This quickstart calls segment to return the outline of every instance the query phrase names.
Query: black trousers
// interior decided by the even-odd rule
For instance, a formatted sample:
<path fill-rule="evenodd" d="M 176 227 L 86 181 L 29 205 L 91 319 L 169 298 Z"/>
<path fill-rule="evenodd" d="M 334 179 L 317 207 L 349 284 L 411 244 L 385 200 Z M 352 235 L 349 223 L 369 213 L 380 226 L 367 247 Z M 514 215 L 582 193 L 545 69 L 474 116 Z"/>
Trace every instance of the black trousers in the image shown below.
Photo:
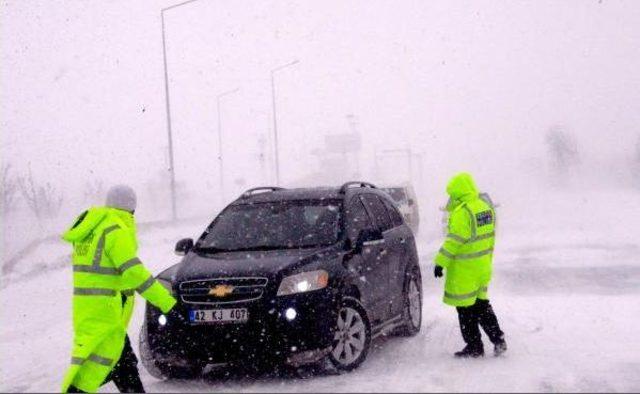
<path fill-rule="evenodd" d="M 111 381 L 113 381 L 120 392 L 125 393 L 145 393 L 137 367 L 138 360 L 131 346 L 128 334 L 125 338 L 125 344 L 120 358 L 103 383 L 103 385 Z M 68 392 L 71 393 L 80 393 L 83 392 L 74 386 L 70 386 Z"/>
<path fill-rule="evenodd" d="M 483 329 L 493 344 L 501 343 L 504 339 L 504 334 L 500 328 L 497 318 L 488 300 L 477 299 L 474 305 L 466 307 L 457 307 L 458 316 L 463 339 L 468 346 L 476 348 L 483 348 L 479 326 Z"/>
<path fill-rule="evenodd" d="M 137 366 L 138 360 L 131 346 L 128 334 L 125 338 L 125 343 L 121 357 L 105 380 L 103 384 L 113 381 L 120 392 L 125 393 L 145 393 L 144 388 L 140 378 L 139 372 Z"/>

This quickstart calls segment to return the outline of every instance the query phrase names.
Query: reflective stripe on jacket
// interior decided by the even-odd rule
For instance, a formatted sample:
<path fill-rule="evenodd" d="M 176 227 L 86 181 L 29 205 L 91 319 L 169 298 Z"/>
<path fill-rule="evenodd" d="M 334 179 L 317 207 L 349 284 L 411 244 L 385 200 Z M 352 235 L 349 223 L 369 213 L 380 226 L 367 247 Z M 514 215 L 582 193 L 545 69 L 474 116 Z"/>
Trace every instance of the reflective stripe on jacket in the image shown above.
<path fill-rule="evenodd" d="M 487 299 L 488 286 L 491 279 L 492 269 L 492 261 L 495 233 L 495 212 L 492 206 L 479 197 L 478 191 L 473 180 L 469 174 L 462 173 L 455 176 L 449 183 L 447 190 L 450 196 L 448 228 L 448 233 L 443 244 L 435 258 L 435 263 L 446 269 L 445 289 L 443 299 L 444 303 L 454 306 L 472 306 L 478 298 Z"/>
<path fill-rule="evenodd" d="M 137 257 L 137 247 L 135 223 L 132 214 L 118 209 L 101 207 L 90 209 L 81 215 L 70 229 L 63 235 L 63 239 L 73 244 L 73 320 L 74 336 L 71 363 L 63 382 L 62 391 L 66 392 L 71 385 L 88 392 L 96 392 L 119 358 L 123 348 L 126 330 L 133 308 L 133 297 L 129 297 L 123 307 L 122 294 L 128 289 L 135 289 L 148 301 L 166 313 L 175 305 L 176 301 L 162 285 L 158 283 Z"/>

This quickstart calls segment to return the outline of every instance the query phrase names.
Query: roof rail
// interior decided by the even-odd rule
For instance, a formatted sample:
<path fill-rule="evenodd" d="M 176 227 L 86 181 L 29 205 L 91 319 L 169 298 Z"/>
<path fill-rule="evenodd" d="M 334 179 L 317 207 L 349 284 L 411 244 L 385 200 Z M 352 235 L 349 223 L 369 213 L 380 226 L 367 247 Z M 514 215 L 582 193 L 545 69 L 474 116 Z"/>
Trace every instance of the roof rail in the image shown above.
<path fill-rule="evenodd" d="M 269 186 L 262 186 L 264 187 L 260 187 L 252 188 L 244 192 L 241 196 L 242 199 L 247 198 L 254 194 L 254 192 L 261 191 L 274 191 L 283 190 L 285 189 L 281 187 Z"/>
<path fill-rule="evenodd" d="M 347 189 L 351 186 L 356 185 L 359 187 L 377 188 L 376 186 L 370 183 L 361 181 L 349 181 L 351 182 L 347 182 L 340 187 L 339 193 L 341 194 L 345 194 Z"/>

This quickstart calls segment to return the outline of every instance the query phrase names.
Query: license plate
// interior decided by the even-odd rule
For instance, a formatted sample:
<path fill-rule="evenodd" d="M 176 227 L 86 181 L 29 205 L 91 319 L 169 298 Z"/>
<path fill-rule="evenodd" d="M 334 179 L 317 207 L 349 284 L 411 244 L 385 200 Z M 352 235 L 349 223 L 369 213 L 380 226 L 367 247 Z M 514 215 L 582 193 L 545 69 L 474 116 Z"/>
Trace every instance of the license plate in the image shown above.
<path fill-rule="evenodd" d="M 231 309 L 218 309 L 196 310 L 191 310 L 189 315 L 191 323 L 244 323 L 248 321 L 248 310 L 245 308 L 235 308 Z"/>

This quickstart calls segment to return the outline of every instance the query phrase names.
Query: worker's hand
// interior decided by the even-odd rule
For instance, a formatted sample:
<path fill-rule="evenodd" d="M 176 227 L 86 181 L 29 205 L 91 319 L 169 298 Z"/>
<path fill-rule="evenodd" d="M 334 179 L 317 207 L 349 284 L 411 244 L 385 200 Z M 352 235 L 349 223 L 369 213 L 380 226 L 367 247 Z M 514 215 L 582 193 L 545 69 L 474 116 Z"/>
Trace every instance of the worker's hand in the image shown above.
<path fill-rule="evenodd" d="M 441 266 L 437 265 L 435 265 L 434 272 L 434 277 L 439 278 L 443 276 L 443 269 Z"/>

